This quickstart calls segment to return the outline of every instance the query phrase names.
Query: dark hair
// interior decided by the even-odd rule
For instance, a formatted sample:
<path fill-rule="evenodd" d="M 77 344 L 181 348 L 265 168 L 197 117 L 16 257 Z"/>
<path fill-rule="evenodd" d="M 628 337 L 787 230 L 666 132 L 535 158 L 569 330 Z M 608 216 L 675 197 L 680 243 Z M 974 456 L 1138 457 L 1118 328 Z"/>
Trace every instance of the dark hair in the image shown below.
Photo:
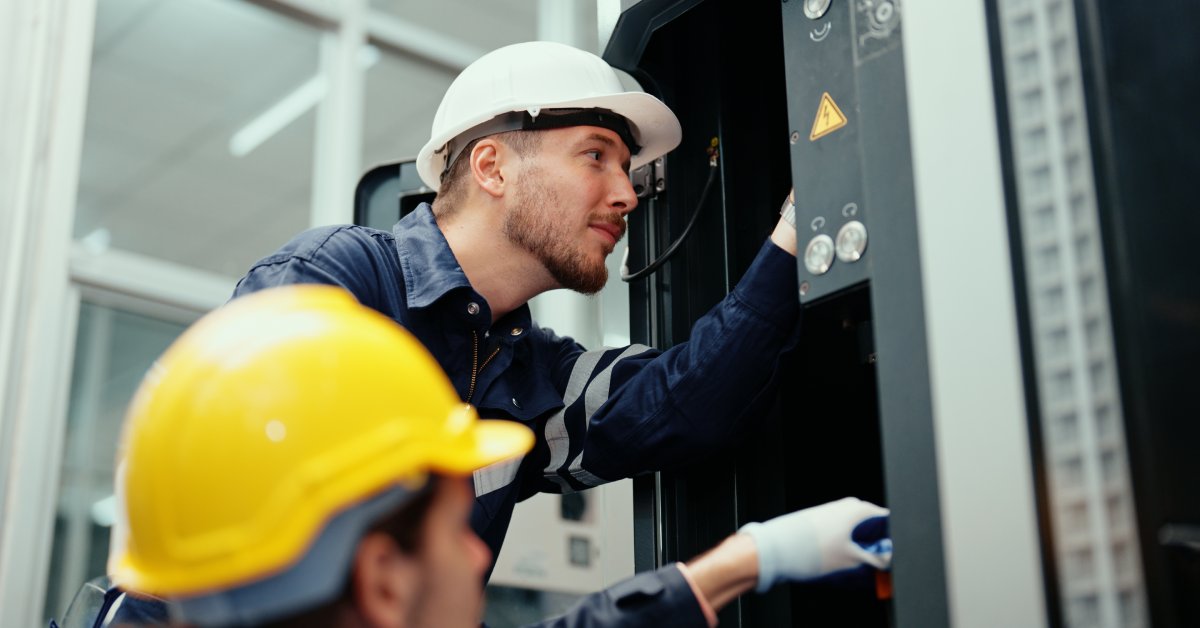
<path fill-rule="evenodd" d="M 420 545 L 423 525 L 433 502 L 439 479 L 437 475 L 430 475 L 430 479 L 415 497 L 385 515 L 372 525 L 363 536 L 379 532 L 389 535 L 405 553 L 415 554 Z M 354 604 L 352 574 L 347 573 L 343 589 L 338 598 L 327 603 L 266 624 L 256 624 L 260 628 L 327 628 L 334 625 L 342 609 Z"/>
<path fill-rule="evenodd" d="M 415 497 L 383 517 L 372 526 L 367 533 L 383 532 L 392 537 L 403 552 L 416 553 L 421 541 L 422 525 L 427 516 L 433 501 L 439 481 L 439 476 L 431 474 L 426 484 Z"/>

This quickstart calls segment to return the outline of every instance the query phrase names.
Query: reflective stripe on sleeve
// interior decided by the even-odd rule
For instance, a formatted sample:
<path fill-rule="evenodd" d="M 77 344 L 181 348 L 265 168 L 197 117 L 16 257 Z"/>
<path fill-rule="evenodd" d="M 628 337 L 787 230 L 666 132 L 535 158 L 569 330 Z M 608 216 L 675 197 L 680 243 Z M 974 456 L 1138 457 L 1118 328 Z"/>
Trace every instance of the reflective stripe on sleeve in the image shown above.
<path fill-rule="evenodd" d="M 496 462 L 473 472 L 473 480 L 476 498 L 508 485 L 515 480 L 523 457 Z"/>
<path fill-rule="evenodd" d="M 617 363 L 626 358 L 640 354 L 650 349 L 647 345 L 634 344 L 623 349 L 618 357 L 610 362 L 601 372 L 591 377 L 602 357 L 616 348 L 583 353 L 575 363 L 564 398 L 564 407 L 547 422 L 546 439 L 551 451 L 550 462 L 543 472 L 546 478 L 557 483 L 565 493 L 576 490 L 566 479 L 559 475 L 559 470 L 566 468 L 571 477 L 587 486 L 596 486 L 607 481 L 582 468 L 582 450 L 567 467 L 566 462 L 570 447 L 568 432 L 565 421 L 567 411 L 583 394 L 585 432 L 594 415 L 610 396 L 612 371 Z"/>

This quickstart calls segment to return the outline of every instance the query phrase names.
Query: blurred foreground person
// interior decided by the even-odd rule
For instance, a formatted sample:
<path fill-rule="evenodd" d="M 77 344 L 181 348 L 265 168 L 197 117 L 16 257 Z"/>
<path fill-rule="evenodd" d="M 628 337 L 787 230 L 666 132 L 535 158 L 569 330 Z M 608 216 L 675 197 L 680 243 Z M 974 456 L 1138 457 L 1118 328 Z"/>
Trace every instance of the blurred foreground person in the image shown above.
<path fill-rule="evenodd" d="M 409 332 L 335 286 L 297 285 L 265 290 L 236 300 L 198 321 L 153 364 L 132 400 L 122 436 L 117 473 L 118 514 L 128 537 L 113 539 L 108 584 L 93 587 L 100 602 L 64 628 L 163 625 L 188 626 L 469 627 L 481 624 L 484 575 L 492 561 L 489 549 L 471 529 L 472 472 L 491 464 L 518 458 L 532 449 L 533 433 L 517 422 L 480 420 L 474 408 L 461 400 L 433 357 Z M 584 599 L 566 615 L 545 621 L 548 626 L 713 626 L 717 610 L 752 587 L 764 592 L 776 583 L 872 574 L 891 565 L 885 508 L 849 498 L 748 525 L 699 558 L 632 577 Z"/>

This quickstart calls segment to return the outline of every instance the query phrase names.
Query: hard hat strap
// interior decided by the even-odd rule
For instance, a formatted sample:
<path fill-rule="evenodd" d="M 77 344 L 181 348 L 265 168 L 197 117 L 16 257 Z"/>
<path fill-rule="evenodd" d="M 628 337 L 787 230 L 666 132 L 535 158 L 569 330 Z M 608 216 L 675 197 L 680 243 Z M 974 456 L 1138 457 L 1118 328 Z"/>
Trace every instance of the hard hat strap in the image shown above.
<path fill-rule="evenodd" d="M 637 155 L 641 148 L 635 140 L 627 119 L 607 109 L 595 108 L 576 108 L 572 109 L 547 109 L 539 111 L 537 115 L 533 115 L 528 111 L 514 111 L 501 114 L 462 133 L 451 140 L 438 152 L 447 155 L 440 177 L 442 181 L 465 147 L 474 140 L 499 133 L 520 130 L 544 130 L 577 126 L 594 126 L 608 129 L 618 134 L 626 145 L 632 155 Z"/>

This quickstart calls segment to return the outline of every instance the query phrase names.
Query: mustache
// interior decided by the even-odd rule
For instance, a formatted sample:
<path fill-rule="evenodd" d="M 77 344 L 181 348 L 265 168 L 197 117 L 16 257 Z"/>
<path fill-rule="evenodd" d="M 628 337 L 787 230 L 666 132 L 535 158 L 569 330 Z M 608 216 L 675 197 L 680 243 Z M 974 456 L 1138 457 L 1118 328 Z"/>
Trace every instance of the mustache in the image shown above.
<path fill-rule="evenodd" d="M 616 240 L 619 242 L 625 235 L 627 228 L 627 224 L 623 216 L 617 213 L 609 214 L 602 214 L 596 213 L 589 216 L 589 224 L 605 224 L 610 225 L 618 229 L 618 234 Z"/>

